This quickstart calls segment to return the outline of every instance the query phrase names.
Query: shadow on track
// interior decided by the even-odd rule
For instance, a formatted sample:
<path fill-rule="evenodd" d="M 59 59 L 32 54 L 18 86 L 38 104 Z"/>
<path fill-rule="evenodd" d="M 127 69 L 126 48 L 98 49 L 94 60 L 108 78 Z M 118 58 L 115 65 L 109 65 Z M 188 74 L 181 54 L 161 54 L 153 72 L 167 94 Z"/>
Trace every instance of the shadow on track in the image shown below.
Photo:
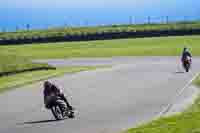
<path fill-rule="evenodd" d="M 43 120 L 39 121 L 32 121 L 21 123 L 20 125 L 33 124 L 38 124 L 45 123 L 49 123 L 59 121 L 57 120 Z"/>
<path fill-rule="evenodd" d="M 176 71 L 175 74 L 182 74 L 186 72 L 183 71 Z"/>

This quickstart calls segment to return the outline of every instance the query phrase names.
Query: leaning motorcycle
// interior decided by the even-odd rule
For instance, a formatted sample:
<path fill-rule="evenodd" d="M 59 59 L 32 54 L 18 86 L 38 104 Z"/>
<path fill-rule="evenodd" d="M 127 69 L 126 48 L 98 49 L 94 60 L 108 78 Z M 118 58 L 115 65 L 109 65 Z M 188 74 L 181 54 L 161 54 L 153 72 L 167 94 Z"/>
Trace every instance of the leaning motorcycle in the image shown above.
<path fill-rule="evenodd" d="M 66 118 L 74 118 L 74 112 L 71 110 L 69 110 L 64 100 L 63 100 L 58 96 L 54 95 L 56 94 L 51 94 L 51 95 L 47 97 L 48 101 L 48 107 L 51 111 L 56 120 L 62 120 Z"/>
<path fill-rule="evenodd" d="M 187 56 L 185 60 L 183 62 L 183 66 L 186 72 L 189 72 L 191 65 L 191 61 L 192 63 L 191 57 Z"/>

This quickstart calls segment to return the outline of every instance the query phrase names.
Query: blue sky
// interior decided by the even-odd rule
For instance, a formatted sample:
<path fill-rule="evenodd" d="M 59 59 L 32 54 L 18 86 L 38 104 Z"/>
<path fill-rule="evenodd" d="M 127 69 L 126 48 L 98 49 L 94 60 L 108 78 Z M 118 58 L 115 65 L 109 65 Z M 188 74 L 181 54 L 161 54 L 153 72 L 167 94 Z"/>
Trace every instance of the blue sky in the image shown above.
<path fill-rule="evenodd" d="M 81 14 L 85 10 L 90 10 L 90 12 L 94 11 L 95 12 L 101 10 L 114 11 L 118 12 L 119 10 L 123 13 L 123 10 L 129 11 L 130 10 L 132 14 L 136 16 L 141 15 L 145 15 L 156 16 L 160 14 L 165 15 L 173 16 L 174 15 L 181 15 L 185 14 L 187 16 L 198 15 L 200 12 L 200 1 L 198 0 L 3 0 L 1 1 L 0 2 L 0 11 L 6 14 L 6 12 L 11 11 L 15 9 L 21 10 L 25 10 L 27 12 L 36 12 L 36 10 L 42 10 L 48 12 L 54 12 L 52 11 L 58 10 L 63 11 L 61 10 L 70 11 L 73 9 L 75 10 L 72 12 L 77 12 Z"/>
<path fill-rule="evenodd" d="M 124 6 L 129 7 L 131 6 L 136 7 L 140 5 L 147 5 L 153 2 L 159 2 L 160 0 L 122 0 L 5 0 L 0 2 L 1 7 L 14 8 L 97 8 L 116 7 L 120 7 Z"/>
<path fill-rule="evenodd" d="M 4 0 L 0 1 L 0 11 L 6 14 L 7 11 L 16 9 L 21 10 L 25 10 L 28 12 L 34 12 L 38 9 L 46 10 L 52 12 L 54 11 L 52 10 L 62 10 L 69 11 L 74 8 L 74 12 L 78 12 L 82 13 L 83 10 L 88 10 L 92 11 L 105 10 L 110 11 L 115 10 L 113 11 L 126 10 L 130 10 L 135 14 L 132 14 L 137 16 L 138 14 L 153 15 L 155 14 L 155 16 L 160 14 L 172 16 L 170 15 L 177 15 L 181 14 L 190 15 L 198 15 L 200 12 L 200 1 L 198 0 Z"/>
<path fill-rule="evenodd" d="M 4 0 L 0 1 L 0 7 L 7 8 L 139 8 L 144 7 L 144 8 L 148 7 L 163 8 L 167 7 L 166 8 L 170 9 L 170 7 L 181 7 L 194 6 L 194 8 L 198 5 L 200 4 L 199 0 Z"/>
<path fill-rule="evenodd" d="M 200 0 L 0 0 L 0 27 L 16 27 L 16 25 L 20 25 L 24 26 L 27 22 L 37 27 L 40 25 L 62 25 L 66 23 L 80 24 L 87 20 L 93 24 L 108 23 L 106 24 L 115 23 L 128 23 L 128 16 L 134 16 L 137 21 L 140 22 L 145 21 L 148 15 L 155 19 L 155 22 L 158 17 L 160 22 L 161 17 L 169 16 L 170 19 L 176 20 L 183 19 L 184 16 L 188 19 L 200 19 Z"/>

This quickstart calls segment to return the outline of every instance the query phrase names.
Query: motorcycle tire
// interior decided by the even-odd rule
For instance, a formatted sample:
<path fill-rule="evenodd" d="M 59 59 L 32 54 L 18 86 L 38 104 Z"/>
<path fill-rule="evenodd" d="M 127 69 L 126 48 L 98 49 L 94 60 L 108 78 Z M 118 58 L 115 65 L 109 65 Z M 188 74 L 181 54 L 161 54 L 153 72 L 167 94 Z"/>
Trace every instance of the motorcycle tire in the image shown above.
<path fill-rule="evenodd" d="M 51 108 L 52 113 L 56 120 L 62 120 L 63 118 L 62 112 L 59 106 L 55 106 Z"/>

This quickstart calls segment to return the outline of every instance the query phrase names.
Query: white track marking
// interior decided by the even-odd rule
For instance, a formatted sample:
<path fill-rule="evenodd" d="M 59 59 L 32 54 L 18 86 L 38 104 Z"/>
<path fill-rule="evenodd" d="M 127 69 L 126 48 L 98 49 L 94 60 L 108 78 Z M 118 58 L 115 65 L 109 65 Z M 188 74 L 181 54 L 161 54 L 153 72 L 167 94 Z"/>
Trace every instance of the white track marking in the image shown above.
<path fill-rule="evenodd" d="M 178 97 L 183 93 L 186 88 L 188 88 L 191 83 L 197 78 L 200 73 L 197 73 L 183 88 L 179 91 L 172 101 L 172 102 L 167 105 L 155 118 L 155 119 L 160 117 L 166 114 L 171 108 L 173 106 L 176 99 Z"/>

